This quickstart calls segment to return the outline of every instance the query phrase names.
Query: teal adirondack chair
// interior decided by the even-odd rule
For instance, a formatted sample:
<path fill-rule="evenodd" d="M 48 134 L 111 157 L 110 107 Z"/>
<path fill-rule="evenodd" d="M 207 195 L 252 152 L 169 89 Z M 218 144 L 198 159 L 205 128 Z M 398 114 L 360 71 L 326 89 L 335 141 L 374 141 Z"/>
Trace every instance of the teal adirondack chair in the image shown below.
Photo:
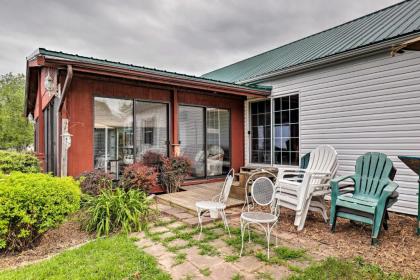
<path fill-rule="evenodd" d="M 331 214 L 330 218 L 331 230 L 334 231 L 336 224 L 336 218 L 339 217 L 372 225 L 372 244 L 377 244 L 377 240 L 382 224 L 386 227 L 386 221 L 388 217 L 387 209 L 394 203 L 390 203 L 394 195 L 398 185 L 389 178 L 395 176 L 395 170 L 391 161 L 384 153 L 371 152 L 359 157 L 356 162 L 355 174 L 353 175 L 336 178 L 331 181 Z M 340 194 L 338 183 L 347 179 L 352 179 L 354 183 L 354 190 L 352 193 Z"/>

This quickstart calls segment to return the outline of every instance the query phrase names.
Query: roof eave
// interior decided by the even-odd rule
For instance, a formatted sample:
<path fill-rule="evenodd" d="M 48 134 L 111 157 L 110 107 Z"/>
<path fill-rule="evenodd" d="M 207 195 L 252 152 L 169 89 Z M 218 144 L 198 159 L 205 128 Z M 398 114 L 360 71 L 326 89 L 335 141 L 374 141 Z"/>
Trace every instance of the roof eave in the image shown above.
<path fill-rule="evenodd" d="M 145 81 L 166 84 L 183 87 L 226 93 L 237 95 L 253 97 L 264 97 L 270 95 L 271 88 L 255 89 L 242 85 L 222 85 L 204 81 L 200 81 L 189 79 L 184 79 L 176 77 L 172 77 L 149 72 L 125 69 L 120 67 L 83 62 L 67 59 L 57 58 L 49 56 L 43 56 L 46 66 L 51 65 L 61 66 L 72 65 L 75 72 L 91 73 L 95 74 L 111 76 Z"/>

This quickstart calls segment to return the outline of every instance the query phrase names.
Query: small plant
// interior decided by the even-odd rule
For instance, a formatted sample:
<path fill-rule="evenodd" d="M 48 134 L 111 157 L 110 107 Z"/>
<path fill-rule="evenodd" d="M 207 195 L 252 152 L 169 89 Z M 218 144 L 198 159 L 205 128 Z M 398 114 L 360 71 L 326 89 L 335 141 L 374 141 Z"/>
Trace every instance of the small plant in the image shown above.
<path fill-rule="evenodd" d="M 11 251 L 18 251 L 33 246 L 40 237 L 48 230 L 61 224 L 69 214 L 76 212 L 79 208 L 80 202 L 80 189 L 77 182 L 72 177 L 58 178 L 47 174 L 37 173 L 28 174 L 17 172 L 13 172 L 9 175 L 0 175 L 0 250 Z"/>
<path fill-rule="evenodd" d="M 8 174 L 14 171 L 26 173 L 35 173 L 40 172 L 40 164 L 38 158 L 34 154 L 30 153 L 25 153 L 9 151 L 0 151 L 0 173 Z"/>
<path fill-rule="evenodd" d="M 84 223 L 86 230 L 97 233 L 97 236 L 109 235 L 109 233 L 121 230 L 125 233 L 142 230 L 147 224 L 152 211 L 149 207 L 150 203 L 151 203 L 144 192 L 132 189 L 126 192 L 120 188 L 116 188 L 115 190 L 107 189 L 102 191 L 100 195 L 96 197 L 91 197 L 87 203 L 85 211 L 86 215 Z"/>
<path fill-rule="evenodd" d="M 200 249 L 199 254 L 201 255 L 214 256 L 219 255 L 219 253 L 217 249 L 213 246 L 207 243 L 203 242 L 202 242 L 198 244 L 198 248 Z"/>
<path fill-rule="evenodd" d="M 186 260 L 186 255 L 187 257 L 186 253 L 182 252 L 183 253 L 177 253 L 174 258 L 174 265 L 178 265 L 184 263 Z"/>
<path fill-rule="evenodd" d="M 111 189 L 113 181 L 112 180 L 112 176 L 104 171 L 102 170 L 93 170 L 95 171 L 85 172 L 80 175 L 78 179 L 79 180 L 81 189 L 83 193 L 96 196 L 100 194 L 102 190 L 107 189 Z"/>
<path fill-rule="evenodd" d="M 245 278 L 241 275 L 242 274 L 237 273 L 230 279 L 233 280 L 241 280 Z"/>
<path fill-rule="evenodd" d="M 282 247 L 278 247 L 274 248 L 275 256 L 279 258 L 284 260 L 299 259 L 304 257 L 305 255 L 305 250 L 303 249 L 294 249 L 286 247 L 280 246 Z"/>
<path fill-rule="evenodd" d="M 167 192 L 170 193 L 179 191 L 179 188 L 186 176 L 190 173 L 191 167 L 191 161 L 186 157 L 172 157 L 170 158 L 164 158 L 162 162 L 161 169 L 160 179 L 161 183 Z"/>
<path fill-rule="evenodd" d="M 268 272 L 258 272 L 256 276 L 256 279 L 263 280 L 275 280 L 272 274 Z"/>
<path fill-rule="evenodd" d="M 206 268 L 199 269 L 199 270 L 202 275 L 207 277 L 211 275 L 211 271 L 210 268 L 206 267 Z"/>
<path fill-rule="evenodd" d="M 141 163 L 136 163 L 129 165 L 124 169 L 123 174 L 121 178 L 120 184 L 123 189 L 127 190 L 132 189 L 136 189 L 141 190 L 147 193 L 151 190 L 158 187 L 157 174 L 154 168 L 149 167 Z"/>
<path fill-rule="evenodd" d="M 224 260 L 227 262 L 236 262 L 239 258 L 239 256 L 237 255 L 228 255 L 224 257 Z"/>

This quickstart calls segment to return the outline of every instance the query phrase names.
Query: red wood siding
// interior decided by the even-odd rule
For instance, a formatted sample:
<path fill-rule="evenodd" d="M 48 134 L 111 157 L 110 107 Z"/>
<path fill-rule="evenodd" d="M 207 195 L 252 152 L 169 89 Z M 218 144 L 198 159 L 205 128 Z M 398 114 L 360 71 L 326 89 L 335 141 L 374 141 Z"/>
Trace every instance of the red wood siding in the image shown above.
<path fill-rule="evenodd" d="M 77 176 L 82 172 L 94 169 L 93 160 L 93 121 L 94 116 L 93 105 L 94 96 L 160 101 L 169 102 L 171 105 L 175 100 L 180 104 L 198 105 L 218 108 L 229 109 L 231 113 L 231 141 L 232 167 L 238 170 L 244 163 L 244 124 L 243 99 L 236 97 L 216 95 L 195 91 L 191 92 L 186 90 L 177 89 L 177 95 L 174 99 L 174 89 L 168 88 L 156 88 L 137 83 L 124 80 L 97 78 L 85 75 L 76 74 L 73 78 L 68 94 L 62 110 L 62 117 L 66 116 L 69 120 L 69 131 L 72 135 L 72 144 L 68 152 L 68 175 Z M 174 124 L 172 122 L 177 120 L 177 116 L 171 116 L 171 132 L 170 139 L 173 141 L 177 140 L 177 136 L 173 132 Z M 41 97 L 43 109 L 49 100 L 45 96 Z M 40 92 L 43 92 L 43 82 L 44 74 L 40 81 Z M 171 114 L 178 112 L 171 106 Z M 39 141 L 43 150 L 43 141 Z M 42 139 L 43 130 L 39 131 Z M 37 117 L 40 112 L 35 112 Z"/>

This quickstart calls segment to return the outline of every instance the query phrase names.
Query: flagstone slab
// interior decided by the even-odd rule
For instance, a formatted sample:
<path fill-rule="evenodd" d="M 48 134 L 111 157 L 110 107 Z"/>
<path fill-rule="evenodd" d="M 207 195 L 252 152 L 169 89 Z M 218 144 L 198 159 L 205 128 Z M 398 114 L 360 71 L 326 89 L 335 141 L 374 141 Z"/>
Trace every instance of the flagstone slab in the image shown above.
<path fill-rule="evenodd" d="M 155 244 L 155 245 L 144 248 L 143 250 L 147 253 L 155 257 L 158 257 L 168 253 L 163 245 L 159 244 Z"/>
<path fill-rule="evenodd" d="M 156 243 L 147 238 L 142 238 L 135 242 L 135 245 L 141 248 L 145 248 L 156 245 Z"/>
<path fill-rule="evenodd" d="M 236 267 L 229 263 L 224 262 L 222 263 L 216 264 L 210 268 L 212 272 L 210 276 L 212 279 L 223 280 L 228 280 L 232 279 L 232 277 L 239 273 L 239 274 L 243 275 L 240 270 Z"/>
<path fill-rule="evenodd" d="M 157 227 L 153 227 L 148 231 L 153 234 L 166 232 L 169 230 L 165 227 L 163 226 L 159 226 Z"/>
<path fill-rule="evenodd" d="M 193 279 L 198 279 L 201 277 L 201 273 L 199 271 L 194 265 L 189 262 L 185 262 L 185 263 L 174 266 L 171 268 L 170 273 L 172 277 L 173 280 L 178 280 L 185 279 L 189 276 Z"/>
<path fill-rule="evenodd" d="M 242 256 L 242 257 L 238 259 L 239 260 L 232 264 L 241 271 L 251 273 L 256 271 L 262 268 L 263 267 L 263 263 L 261 262 L 256 258 L 252 256 Z"/>

